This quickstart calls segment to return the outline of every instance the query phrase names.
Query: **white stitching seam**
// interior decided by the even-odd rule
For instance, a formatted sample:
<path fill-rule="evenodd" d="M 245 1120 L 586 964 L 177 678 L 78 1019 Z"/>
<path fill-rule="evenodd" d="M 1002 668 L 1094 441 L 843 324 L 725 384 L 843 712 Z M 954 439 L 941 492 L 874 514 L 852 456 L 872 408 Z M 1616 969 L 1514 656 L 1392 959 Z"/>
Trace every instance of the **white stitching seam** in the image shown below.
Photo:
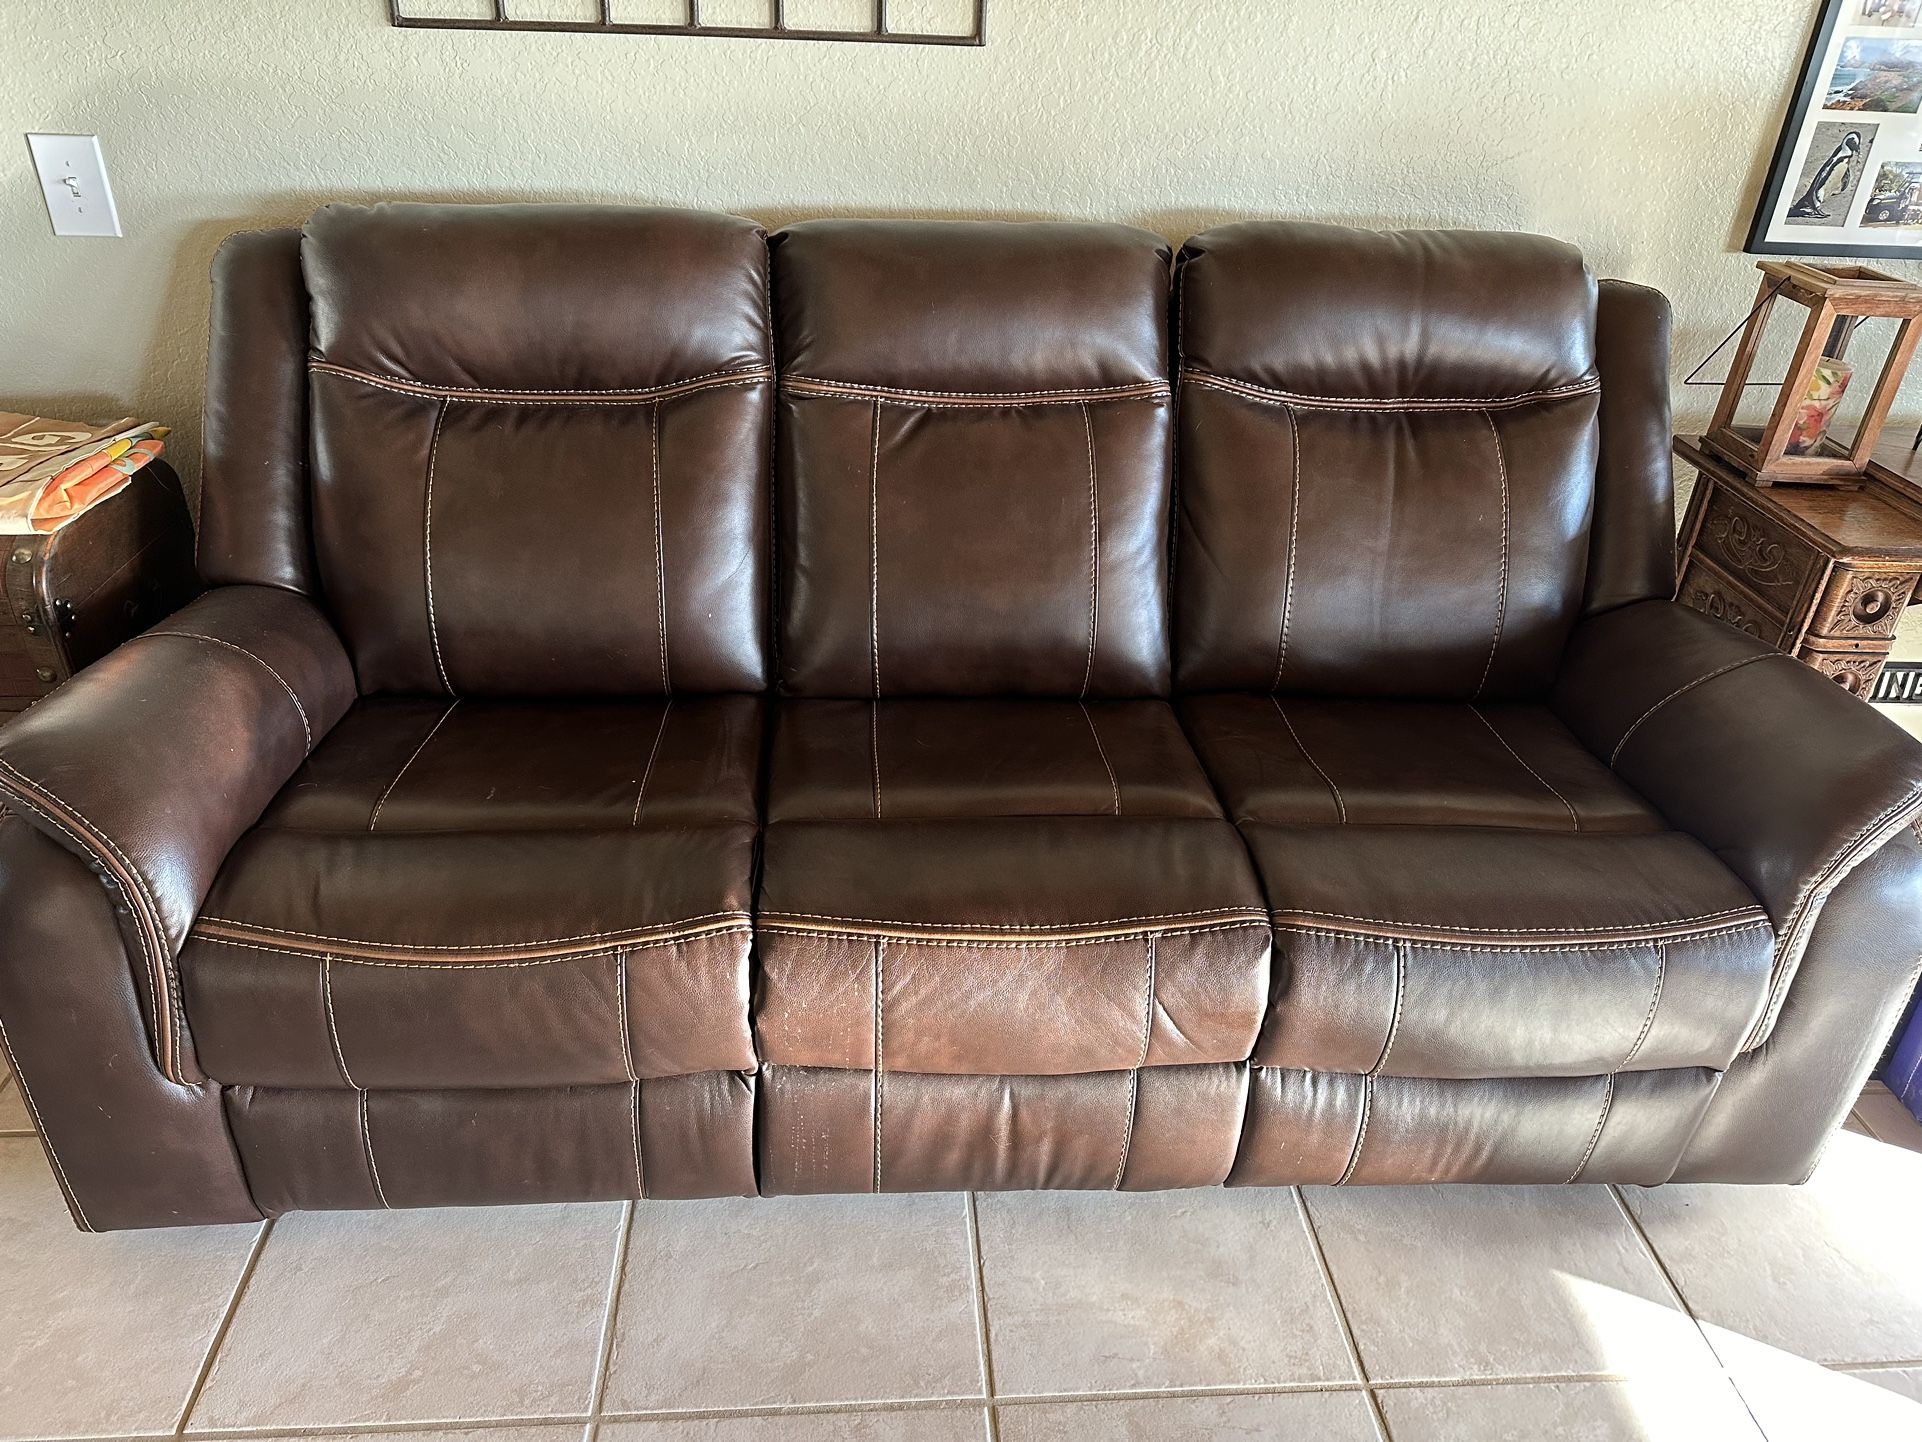
<path fill-rule="evenodd" d="M 448 409 L 448 402 L 444 399 L 438 408 L 430 446 L 424 490 L 423 517 L 424 582 L 426 610 L 435 665 L 444 690 L 450 695 L 455 694 L 444 661 L 438 630 L 434 596 L 432 546 L 433 495 L 439 444 Z"/>
<path fill-rule="evenodd" d="M 1675 689 L 1653 704 L 1634 721 L 1619 739 L 1609 756 L 1609 764 L 1612 769 L 1629 741 L 1648 720 L 1670 703 L 1700 685 L 1758 661 L 1769 659 L 1781 653 L 1771 652 L 1744 658 L 1711 671 Z"/>
<path fill-rule="evenodd" d="M 1469 935 L 1578 935 L 1582 934 L 1625 935 L 1635 930 L 1635 926 L 1609 926 L 1591 927 L 1569 926 L 1547 927 L 1484 927 L 1451 924 L 1434 929 Z M 1684 926 L 1704 922 L 1741 919 L 1744 927 L 1766 922 L 1766 914 L 1758 907 L 1745 907 L 1640 924 L 1643 928 Z M 1355 921 L 1390 927 L 1421 927 L 1420 923 L 1339 913 L 1299 910 L 1273 913 L 1279 925 L 1287 918 L 1298 917 Z"/>
<path fill-rule="evenodd" d="M 884 1049 L 884 941 L 877 939 L 873 942 L 874 1006 L 874 1061 L 872 1091 L 873 1169 L 873 1190 L 877 1195 L 882 1190 L 883 1145 L 883 1094 L 885 1070 Z"/>
<path fill-rule="evenodd" d="M 1312 409 L 1405 411 L 1428 410 L 1498 410 L 1595 394 L 1601 389 L 1599 377 L 1588 377 L 1561 387 L 1546 388 L 1504 397 L 1472 398 L 1426 397 L 1330 397 L 1296 393 L 1195 369 L 1183 369 L 1181 382 L 1224 392 L 1266 405 Z"/>
<path fill-rule="evenodd" d="M 664 705 L 661 720 L 639 785 L 629 827 L 638 827 L 642 809 L 648 786 L 667 726 L 673 703 L 671 696 Z"/>
<path fill-rule="evenodd" d="M 1129 1071 L 1129 1087 L 1124 1122 L 1124 1131 L 1112 1190 L 1120 1191 L 1125 1177 L 1137 1111 L 1140 1075 L 1140 1069 L 1136 1068 Z"/>
<path fill-rule="evenodd" d="M 368 1093 L 361 1089 L 358 1093 L 358 1114 L 365 1155 L 375 1193 L 383 1209 L 392 1209 L 385 1194 L 375 1158 L 368 1113 Z"/>
<path fill-rule="evenodd" d="M 1599 1142 L 1610 1114 L 1615 1093 L 1615 1075 L 1606 1075 L 1603 1102 L 1598 1120 L 1575 1170 L 1568 1179 L 1567 1184 L 1572 1185 L 1579 1181 L 1586 1169 Z"/>
<path fill-rule="evenodd" d="M 1377 1076 L 1385 1071 L 1396 1040 L 1403 1015 L 1407 984 L 1409 946 L 1406 942 L 1397 941 L 1391 944 L 1395 965 L 1393 1008 L 1390 1026 L 1377 1061 L 1367 1074 Z"/>
<path fill-rule="evenodd" d="M 631 1082 L 630 1119 L 635 1163 L 636 1191 L 637 1199 L 646 1197 L 646 1187 L 641 1138 L 641 1082 L 637 1079 Z"/>
<path fill-rule="evenodd" d="M 1609 940 L 1590 941 L 1585 939 L 1560 945 L 1520 945 L 1497 939 L 1478 944 L 1471 944 L 1409 939 L 1409 944 L 1422 950 L 1477 954 L 1498 951 L 1508 955 L 1544 954 L 1553 955 L 1563 954 L 1572 949 L 1587 952 L 1647 949 L 1650 938 L 1623 941 Z M 1353 941 L 1358 934 L 1353 931 L 1277 923 L 1277 929 L 1300 934 L 1315 935 Z M 1703 940 L 1710 936 L 1725 936 L 1746 928 L 1734 928 L 1710 933 L 1686 934 L 1668 938 L 1669 942 Z M 1383 937 L 1375 940 L 1393 940 Z"/>
<path fill-rule="evenodd" d="M 746 922 L 655 940 L 608 944 L 598 947 L 529 959 L 498 959 L 464 956 L 428 961 L 410 961 L 329 953 L 335 962 L 345 965 L 402 969 L 447 970 L 465 967 L 475 970 L 516 969 L 589 961 L 617 951 L 637 951 L 682 946 L 691 942 L 737 935 L 752 935 L 751 928 Z M 255 951 L 270 956 L 314 956 L 314 950 L 284 945 L 272 945 L 195 933 L 192 939 L 204 945 L 215 945 Z"/>
<path fill-rule="evenodd" d="M 1363 1088 L 1359 1126 L 1351 1157 L 1345 1170 L 1336 1182 L 1337 1186 L 1348 1184 L 1355 1173 L 1360 1162 L 1371 1115 L 1375 1079 L 1372 1075 L 1363 1077 Z"/>
<path fill-rule="evenodd" d="M 92 1233 L 97 1230 L 88 1219 L 54 1146 L 20 1067 L 18 1054 L 14 1051 L 4 1027 L 4 1022 L 0 1020 L 0 1048 L 9 1058 L 15 1082 L 28 1109 L 36 1131 L 58 1177 L 61 1188 L 81 1228 Z"/>
<path fill-rule="evenodd" d="M 1108 387 L 996 392 L 939 391 L 792 376 L 782 377 L 781 389 L 791 395 L 862 400 L 920 408 L 987 407 L 1059 404 L 1063 405 L 1140 399 L 1160 401 L 1172 399 L 1172 389 L 1163 382 L 1138 382 Z"/>
<path fill-rule="evenodd" d="M 1095 665 L 1098 632 L 1100 535 L 1097 458 L 1091 409 L 1085 401 L 1081 406 L 1087 443 L 1090 519 L 1089 618 L 1087 662 L 1080 694 L 1083 699 L 1089 694 Z"/>
<path fill-rule="evenodd" d="M 1121 815 L 1121 798 L 1115 773 L 1110 763 L 1106 751 L 1087 705 L 1083 702 L 1080 707 L 1096 748 L 1111 788 L 1113 809 L 1113 814 L 1117 816 Z"/>
<path fill-rule="evenodd" d="M 654 933 L 715 921 L 748 921 L 751 914 L 744 911 L 721 911 L 684 918 L 656 926 L 631 928 L 501 944 L 469 944 L 385 943 L 291 929 L 203 914 L 191 934 L 197 939 L 225 940 L 202 929 L 209 926 L 224 926 L 269 936 L 284 936 L 325 943 L 331 948 L 374 947 L 406 951 L 484 954 L 510 952 L 531 947 L 560 946 L 578 942 L 615 941 L 625 945 L 628 938 L 643 939 Z"/>
<path fill-rule="evenodd" d="M 297 713 L 303 732 L 306 750 L 310 753 L 313 748 L 313 734 L 307 713 L 296 692 L 277 669 L 253 651 L 229 641 L 196 632 L 172 630 L 156 630 L 145 633 L 146 637 L 167 636 L 200 641 L 226 648 L 249 658 L 266 670 L 284 691 Z"/>
<path fill-rule="evenodd" d="M 1641 1052 L 1652 1030 L 1665 984 L 1668 954 L 1667 944 L 1657 943 L 1655 948 L 1657 956 L 1658 966 L 1651 999 L 1642 1027 L 1630 1049 L 1615 1071 L 1625 1071 Z"/>
<path fill-rule="evenodd" d="M 1573 806 L 1559 790 L 1545 780 L 1535 768 L 1527 762 L 1485 715 L 1478 705 L 1471 703 L 1469 708 L 1513 759 L 1565 807 L 1572 821 L 1574 831 L 1578 833 L 1582 830 L 1580 818 Z"/>
<path fill-rule="evenodd" d="M 1270 699 L 1294 742 L 1304 758 L 1329 788 L 1336 804 L 1339 822 L 1346 825 L 1347 817 L 1345 806 L 1339 790 L 1332 778 L 1320 765 L 1302 742 L 1291 721 L 1287 716 L 1278 696 L 1271 695 Z"/>
<path fill-rule="evenodd" d="M 329 1038 L 343 1081 L 350 1087 L 360 1090 L 346 1063 L 334 1005 L 331 981 L 331 971 L 334 958 L 330 955 L 322 957 L 322 979 L 324 1006 Z"/>
<path fill-rule="evenodd" d="M 1500 555 L 1497 611 L 1493 637 L 1482 677 L 1475 694 L 1479 698 L 1487 687 L 1505 625 L 1508 594 L 1510 504 L 1510 488 L 1506 450 L 1492 412 L 1485 409 L 1482 413 L 1494 443 L 1498 465 L 1501 505 Z"/>
<path fill-rule="evenodd" d="M 657 615 L 662 689 L 663 695 L 671 695 L 668 649 L 668 617 L 665 575 L 661 483 L 660 404 L 657 400 L 650 410 L 650 436 L 651 440 L 653 535 L 657 599 Z"/>
<path fill-rule="evenodd" d="M 877 700 L 881 697 L 881 686 L 878 641 L 878 476 L 880 433 L 880 403 L 873 404 L 870 483 L 870 654 L 873 698 Z"/>
<path fill-rule="evenodd" d="M 1056 930 L 1074 931 L 1091 927 L 1167 921 L 1182 921 L 1199 918 L 1253 918 L 1252 908 L 1234 907 L 1136 915 L 1111 918 L 1102 921 L 1046 924 L 1007 923 L 965 923 L 966 930 L 975 931 L 1041 932 Z M 841 921 L 867 925 L 948 927 L 948 923 L 922 922 L 896 922 L 867 917 L 792 911 L 762 911 L 761 916 L 779 919 Z"/>
<path fill-rule="evenodd" d="M 512 390 L 437 385 L 363 371 L 320 360 L 309 360 L 309 372 L 357 382 L 378 389 L 413 397 L 506 405 L 647 405 L 701 390 L 721 387 L 742 386 L 772 380 L 775 373 L 768 367 L 712 372 L 659 386 L 629 390 Z"/>
<path fill-rule="evenodd" d="M 460 702 L 457 697 L 447 707 L 419 744 L 406 760 L 377 800 L 370 814 L 368 832 L 374 831 L 387 801 L 414 762 L 422 754 Z M 226 923 L 236 925 L 246 925 L 246 923 Z M 216 920 L 203 917 L 202 920 Z"/>
<path fill-rule="evenodd" d="M 1277 646 L 1277 657 L 1273 691 L 1280 691 L 1289 644 L 1299 528 L 1300 490 L 1300 438 L 1298 418 L 1293 408 L 1286 408 L 1291 434 L 1291 496 L 1289 514 L 1288 560 L 1285 574 L 1283 598 Z"/>

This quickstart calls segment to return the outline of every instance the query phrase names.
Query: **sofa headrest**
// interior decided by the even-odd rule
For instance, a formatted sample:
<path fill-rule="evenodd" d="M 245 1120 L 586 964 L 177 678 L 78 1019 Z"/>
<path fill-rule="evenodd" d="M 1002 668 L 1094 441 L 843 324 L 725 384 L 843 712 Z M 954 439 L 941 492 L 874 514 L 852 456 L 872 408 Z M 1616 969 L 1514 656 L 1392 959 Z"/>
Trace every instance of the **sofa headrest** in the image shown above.
<path fill-rule="evenodd" d="M 1170 249 L 1157 235 L 1107 224 L 830 220 L 800 223 L 774 235 L 775 291 L 785 376 L 932 391 L 1014 391 L 1123 385 L 1168 379 L 1167 305 Z"/>
<path fill-rule="evenodd" d="M 317 212 L 303 230 L 302 265 L 312 304 L 312 340 L 323 359 L 336 365 L 435 386 L 542 391 L 643 389 L 728 370 L 768 365 L 764 234 L 753 222 L 733 216 L 631 207 L 385 203 L 367 207 L 333 204 Z"/>
<path fill-rule="evenodd" d="M 1182 367 L 1307 397 L 1377 401 L 1507 399 L 1581 384 L 1593 378 L 1596 289 L 1578 251 L 1563 242 L 1521 233 L 1454 231 L 1375 232 L 1311 223 L 1248 222 L 1219 227 L 1189 241 L 1180 254 Z"/>

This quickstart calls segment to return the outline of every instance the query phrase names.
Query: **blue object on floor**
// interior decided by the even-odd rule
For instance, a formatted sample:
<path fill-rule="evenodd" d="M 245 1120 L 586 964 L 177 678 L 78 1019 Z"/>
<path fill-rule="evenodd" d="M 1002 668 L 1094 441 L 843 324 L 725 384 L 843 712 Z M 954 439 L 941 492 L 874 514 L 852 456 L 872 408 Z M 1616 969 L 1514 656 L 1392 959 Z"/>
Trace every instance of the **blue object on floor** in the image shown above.
<path fill-rule="evenodd" d="M 1906 1026 L 1884 1070 L 1884 1077 L 1890 1088 L 1918 1120 L 1922 1120 L 1922 1004 L 1912 1009 Z"/>

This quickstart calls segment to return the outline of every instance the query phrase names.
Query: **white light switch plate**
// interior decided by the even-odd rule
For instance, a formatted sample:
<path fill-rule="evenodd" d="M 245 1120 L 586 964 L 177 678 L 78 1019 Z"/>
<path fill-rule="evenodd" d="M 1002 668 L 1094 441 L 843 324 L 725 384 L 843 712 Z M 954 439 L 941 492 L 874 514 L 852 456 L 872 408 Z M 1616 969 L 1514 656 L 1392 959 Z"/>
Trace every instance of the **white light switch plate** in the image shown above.
<path fill-rule="evenodd" d="M 28 134 L 27 138 L 56 236 L 118 237 L 122 234 L 97 135 Z"/>

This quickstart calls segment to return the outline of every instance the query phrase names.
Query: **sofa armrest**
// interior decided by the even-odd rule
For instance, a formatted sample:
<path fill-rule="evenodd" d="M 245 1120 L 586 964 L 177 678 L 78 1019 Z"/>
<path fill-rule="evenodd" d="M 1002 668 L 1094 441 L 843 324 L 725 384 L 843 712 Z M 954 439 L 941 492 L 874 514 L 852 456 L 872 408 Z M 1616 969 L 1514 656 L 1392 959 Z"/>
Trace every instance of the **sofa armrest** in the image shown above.
<path fill-rule="evenodd" d="M 1922 744 L 1812 669 L 1744 633 L 1671 601 L 1637 602 L 1590 618 L 1576 629 L 1553 698 L 1553 708 L 1579 739 L 1678 828 L 1706 844 L 1751 890 L 1771 917 L 1777 938 L 1768 1002 L 1743 1048 L 1749 1051 L 1768 1037 L 1824 900 L 1850 871 L 1922 813 Z"/>
<path fill-rule="evenodd" d="M 329 623 L 306 597 L 270 588 L 232 585 L 211 591 L 99 662 L 0 731 L 0 803 L 86 862 L 114 895 L 129 953 L 141 965 L 156 1059 L 163 1075 L 181 1083 L 201 1080 L 182 1018 L 175 959 L 227 853 L 355 698 L 355 680 L 346 653 Z"/>

